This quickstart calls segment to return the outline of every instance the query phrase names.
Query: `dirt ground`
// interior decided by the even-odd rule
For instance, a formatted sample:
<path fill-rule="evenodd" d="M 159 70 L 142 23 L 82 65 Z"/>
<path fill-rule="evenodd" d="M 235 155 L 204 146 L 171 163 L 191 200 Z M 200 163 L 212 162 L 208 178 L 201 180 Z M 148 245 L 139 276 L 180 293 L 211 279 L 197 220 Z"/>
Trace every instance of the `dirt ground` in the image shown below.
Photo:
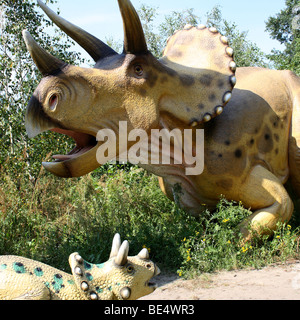
<path fill-rule="evenodd" d="M 202 274 L 199 278 L 191 280 L 184 280 L 175 275 L 171 275 L 161 274 L 155 278 L 155 282 L 160 286 L 153 293 L 140 299 L 142 300 L 235 300 L 296 300 L 300 299 L 300 261 L 294 261 L 281 265 L 274 265 L 260 269 L 225 271 L 212 274 Z"/>

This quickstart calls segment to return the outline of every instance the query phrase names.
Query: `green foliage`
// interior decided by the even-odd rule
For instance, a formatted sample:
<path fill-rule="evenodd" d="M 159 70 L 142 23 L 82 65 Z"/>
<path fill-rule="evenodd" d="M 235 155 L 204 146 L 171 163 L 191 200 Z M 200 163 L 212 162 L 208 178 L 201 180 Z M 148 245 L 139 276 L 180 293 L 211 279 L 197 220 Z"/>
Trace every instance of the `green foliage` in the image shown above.
<path fill-rule="evenodd" d="M 259 268 L 275 262 L 283 262 L 290 258 L 298 258 L 298 252 L 299 227 L 292 229 L 291 225 L 283 223 L 278 223 L 278 228 L 270 241 L 269 236 L 259 237 L 254 236 L 251 242 L 244 242 L 238 228 L 243 219 L 252 213 L 243 207 L 241 203 L 230 202 L 222 198 L 219 203 L 215 212 L 211 215 L 201 217 L 203 224 L 203 230 L 197 230 L 191 237 L 182 239 L 181 249 L 181 253 L 184 260 L 182 266 L 178 271 L 179 275 L 185 277 L 192 277 L 203 272 L 210 272 L 224 269 L 229 270 L 248 267 L 252 267 Z"/>
<path fill-rule="evenodd" d="M 172 36 L 176 30 L 180 30 L 187 24 L 196 26 L 202 23 L 209 27 L 215 26 L 220 32 L 222 34 L 228 37 L 231 46 L 234 50 L 235 54 L 235 60 L 238 66 L 252 66 L 267 67 L 268 63 L 266 55 L 260 50 L 258 46 L 247 39 L 247 31 L 239 31 L 237 25 L 228 21 L 222 17 L 221 8 L 220 6 L 213 7 L 211 11 L 206 14 L 206 21 L 201 22 L 200 17 L 196 14 L 194 9 L 188 9 L 180 12 L 174 11 L 170 14 L 165 16 L 163 22 L 155 29 L 155 19 L 158 16 L 157 9 L 144 5 L 142 5 L 139 11 L 149 49 L 156 57 L 162 57 L 163 50 L 166 45 L 168 37 Z"/>
<path fill-rule="evenodd" d="M 230 45 L 234 50 L 234 59 L 238 67 L 270 67 L 266 56 L 258 46 L 247 38 L 248 31 L 240 31 L 236 23 L 228 21 L 222 17 L 221 8 L 220 6 L 216 6 L 207 14 L 207 18 L 206 25 L 210 27 L 213 26 L 217 28 L 219 32 L 228 38 Z"/>
<path fill-rule="evenodd" d="M 269 55 L 269 59 L 274 62 L 275 68 L 280 69 L 287 69 L 293 71 L 300 76 L 300 6 L 300 0 L 286 0 L 285 5 L 287 6 L 273 17 L 269 18 L 266 24 L 266 30 L 269 32 L 272 39 L 276 39 L 286 47 L 283 51 L 277 50 L 273 50 L 271 55 Z"/>
<path fill-rule="evenodd" d="M 119 231 L 123 240 L 128 239 L 130 243 L 130 254 L 135 255 L 144 247 L 149 248 L 151 257 L 164 271 L 174 271 L 180 269 L 179 274 L 183 276 L 192 276 L 196 274 L 223 269 L 241 268 L 249 266 L 259 267 L 271 262 L 282 261 L 297 256 L 297 244 L 298 230 L 285 225 L 278 229 L 272 241 L 265 239 L 242 245 L 239 241 L 238 224 L 250 212 L 243 208 L 241 204 L 221 200 L 216 211 L 211 213 L 205 212 L 199 219 L 188 215 L 166 198 L 159 188 L 157 178 L 142 169 L 133 166 L 124 168 L 108 165 L 106 174 L 101 167 L 93 173 L 82 178 L 62 179 L 46 174 L 43 169 L 35 183 L 31 183 L 24 174 L 18 181 L 13 177 L 2 173 L 3 178 L 0 182 L 0 254 L 9 254 L 20 255 L 44 262 L 69 272 L 68 255 L 77 250 L 88 261 L 98 263 L 108 260 L 113 235 Z"/>
<path fill-rule="evenodd" d="M 168 200 L 159 188 L 157 178 L 136 167 L 131 167 L 126 170 L 110 167 L 107 174 L 102 174 L 101 169 L 85 177 L 74 179 L 60 179 L 42 172 L 33 185 L 24 175 L 18 182 L 5 174 L 0 184 L 0 254 L 13 254 L 20 255 L 43 261 L 57 267 L 68 269 L 68 254 L 78 250 L 88 261 L 95 262 L 107 261 L 114 233 L 119 232 L 122 238 L 130 240 L 130 253 L 134 255 L 138 253 L 144 245 L 149 248 L 152 258 L 166 268 L 175 270 L 180 264 L 179 248 L 181 239 L 189 236 L 196 230 L 198 225 L 197 221 L 177 208 L 174 203 Z"/>

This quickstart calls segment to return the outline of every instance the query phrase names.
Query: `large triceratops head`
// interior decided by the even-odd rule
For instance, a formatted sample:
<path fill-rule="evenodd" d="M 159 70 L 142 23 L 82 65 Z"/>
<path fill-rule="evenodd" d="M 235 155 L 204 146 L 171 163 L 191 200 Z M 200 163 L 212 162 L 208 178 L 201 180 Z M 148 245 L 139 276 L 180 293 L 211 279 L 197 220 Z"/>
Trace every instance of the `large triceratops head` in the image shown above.
<path fill-rule="evenodd" d="M 148 51 L 142 26 L 136 11 L 129 0 L 118 0 L 124 27 L 124 49 L 122 54 L 117 53 L 103 42 L 57 15 L 39 0 L 39 4 L 52 21 L 71 37 L 89 53 L 96 63 L 93 68 L 83 68 L 70 65 L 52 56 L 39 46 L 26 30 L 22 33 L 31 56 L 44 77 L 36 89 L 28 105 L 26 115 L 26 129 L 30 138 L 46 130 L 51 130 L 68 135 L 74 138 L 77 146 L 67 155 L 55 155 L 55 162 L 43 163 L 46 169 L 57 175 L 65 177 L 81 176 L 97 168 L 100 164 L 96 158 L 97 149 L 104 142 L 96 141 L 97 131 L 108 128 L 114 131 L 118 137 L 119 121 L 127 121 L 128 130 L 142 129 L 149 133 L 152 128 L 162 128 L 161 119 L 167 117 L 184 128 L 193 127 L 208 121 L 222 112 L 225 105 L 231 97 L 231 92 L 235 82 L 234 74 L 236 66 L 232 59 L 232 49 L 228 46 L 227 39 L 219 34 L 215 28 L 208 29 L 203 26 L 195 27 L 188 25 L 182 30 L 177 32 L 169 39 L 162 58 L 158 60 Z M 117 155 L 127 150 L 119 150 L 117 142 Z"/>

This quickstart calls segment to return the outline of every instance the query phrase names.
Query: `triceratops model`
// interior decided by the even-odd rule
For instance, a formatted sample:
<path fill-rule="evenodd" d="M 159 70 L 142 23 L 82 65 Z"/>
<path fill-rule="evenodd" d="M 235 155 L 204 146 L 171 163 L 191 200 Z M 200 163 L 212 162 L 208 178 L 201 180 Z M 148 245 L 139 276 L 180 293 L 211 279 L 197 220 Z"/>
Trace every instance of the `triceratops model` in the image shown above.
<path fill-rule="evenodd" d="M 227 39 L 219 34 L 215 28 L 195 27 L 188 25 L 169 39 L 162 58 L 157 60 L 148 50 L 140 20 L 129 0 L 118 0 L 124 24 L 124 49 L 122 54 L 118 54 L 103 42 L 58 16 L 39 0 L 40 5 L 49 18 L 85 49 L 97 63 L 90 69 L 69 65 L 49 54 L 37 44 L 27 31 L 23 33 L 26 44 L 35 63 L 44 76 L 30 100 L 26 115 L 27 134 L 32 137 L 46 130 L 51 130 L 74 137 L 77 146 L 67 155 L 55 155 L 56 161 L 43 164 L 46 169 L 60 177 L 74 177 L 83 175 L 99 167 L 97 151 L 104 142 L 96 139 L 98 130 L 108 128 L 119 137 L 119 121 L 126 122 L 128 130 L 143 129 L 151 140 L 151 129 L 179 129 L 182 133 L 186 129 L 193 130 L 194 136 L 197 129 L 204 129 L 204 171 L 197 175 L 187 175 L 185 169 L 189 166 L 183 160 L 181 164 L 176 162 L 141 165 L 159 177 L 162 190 L 172 199 L 178 195 L 180 205 L 194 215 L 200 214 L 204 203 L 208 209 L 214 208 L 222 194 L 229 200 L 240 201 L 254 212 L 241 225 L 241 231 L 246 238 L 250 235 L 248 225 L 262 234 L 275 228 L 278 222 L 289 220 L 293 211 L 293 203 L 283 185 L 290 177 L 296 191 L 300 190 L 300 150 L 298 146 L 300 142 L 300 79 L 291 72 L 270 70 L 259 68 L 237 68 L 233 60 L 233 51 L 228 45 Z M 126 151 L 117 143 L 116 156 Z M 174 189 L 181 185 L 181 193 L 174 195 Z M 195 137 L 191 147 L 197 148 Z M 134 144 L 128 141 L 127 150 Z"/>
<path fill-rule="evenodd" d="M 17 256 L 0 256 L 0 300 L 134 300 L 151 293 L 156 289 L 156 285 L 148 281 L 153 277 L 160 273 L 159 269 L 149 258 L 149 254 L 146 248 L 142 249 L 138 255 L 133 257 L 128 256 L 129 246 L 128 242 L 124 241 L 121 246 L 120 234 L 116 234 L 113 241 L 110 258 L 107 262 L 100 264 L 92 264 L 85 261 L 77 252 L 70 255 L 69 259 L 72 275 L 37 261 Z"/>

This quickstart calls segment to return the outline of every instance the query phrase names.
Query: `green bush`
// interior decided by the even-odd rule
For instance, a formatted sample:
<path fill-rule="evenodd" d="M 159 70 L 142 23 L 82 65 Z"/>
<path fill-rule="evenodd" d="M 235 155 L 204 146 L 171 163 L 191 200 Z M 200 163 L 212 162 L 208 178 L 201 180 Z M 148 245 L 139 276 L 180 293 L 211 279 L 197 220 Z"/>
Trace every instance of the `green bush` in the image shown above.
<path fill-rule="evenodd" d="M 285 261 L 290 258 L 294 258 L 298 257 L 298 250 L 299 228 L 292 229 L 291 224 L 279 223 L 277 230 L 271 238 L 269 236 L 257 237 L 253 236 L 251 242 L 244 242 L 238 228 L 240 222 L 252 212 L 243 208 L 242 203 L 229 202 L 222 197 L 215 212 L 211 215 L 208 213 L 206 217 L 202 217 L 204 227 L 202 232 L 197 231 L 191 237 L 182 239 L 181 250 L 181 254 L 184 259 L 181 267 L 178 271 L 179 276 L 190 277 L 201 274 L 203 272 L 211 272 L 224 269 L 228 270 L 240 268 L 251 267 L 259 268 L 272 263 Z"/>
<path fill-rule="evenodd" d="M 271 241 L 265 239 L 255 241 L 251 244 L 240 245 L 237 226 L 242 219 L 250 213 L 241 205 L 221 199 L 216 211 L 211 213 L 207 211 L 198 218 L 192 217 L 179 208 L 161 192 L 156 177 L 134 166 L 113 165 L 109 164 L 84 177 L 69 179 L 58 178 L 41 170 L 39 177 L 32 183 L 26 174 L 15 177 L 3 172 L 0 184 L 0 254 L 9 254 L 20 255 L 41 261 L 69 272 L 68 255 L 77 250 L 88 261 L 98 263 L 106 261 L 109 255 L 113 235 L 119 231 L 123 240 L 127 239 L 130 243 L 130 255 L 135 255 L 144 247 L 149 248 L 151 258 L 165 271 L 179 271 L 180 275 L 190 277 L 196 274 L 223 269 L 241 268 L 249 266 L 261 266 L 282 259 L 286 259 L 297 255 L 297 229 L 292 229 L 287 225 L 282 225 Z"/>

